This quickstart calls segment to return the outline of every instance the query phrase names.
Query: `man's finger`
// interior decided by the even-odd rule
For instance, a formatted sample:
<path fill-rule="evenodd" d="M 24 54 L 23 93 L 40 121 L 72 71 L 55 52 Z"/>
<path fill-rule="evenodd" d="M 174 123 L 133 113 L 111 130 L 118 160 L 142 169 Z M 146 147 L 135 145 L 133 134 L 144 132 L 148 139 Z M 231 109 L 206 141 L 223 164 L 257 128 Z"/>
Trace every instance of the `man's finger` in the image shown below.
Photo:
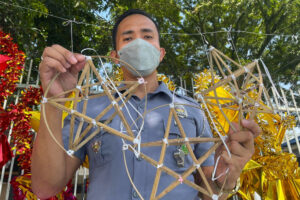
<path fill-rule="evenodd" d="M 75 65 L 71 65 L 73 66 L 71 67 L 69 72 L 75 77 L 77 77 L 78 72 L 80 72 L 84 67 L 86 63 L 85 60 L 81 62 L 80 62 Z"/>
<path fill-rule="evenodd" d="M 81 62 L 85 61 L 86 57 L 83 55 L 78 53 L 74 53 L 75 58 L 79 61 L 77 62 Z"/>
<path fill-rule="evenodd" d="M 53 49 L 54 48 L 62 54 L 69 63 L 73 65 L 77 63 L 78 63 L 78 61 L 74 54 L 70 51 L 66 49 L 59 45 L 52 45 Z"/>
<path fill-rule="evenodd" d="M 240 143 L 236 141 L 231 141 L 230 144 L 230 152 L 234 155 L 241 157 L 250 157 L 251 159 L 253 152 L 254 154 L 254 148 L 252 143 L 252 146 L 248 144 L 248 147 L 246 147 Z"/>
<path fill-rule="evenodd" d="M 240 129 L 240 125 L 239 127 L 238 123 L 234 122 L 231 122 L 232 127 L 231 125 L 229 131 L 229 133 L 231 133 L 238 132 Z"/>
<path fill-rule="evenodd" d="M 64 66 L 57 60 L 50 57 L 45 57 L 42 62 L 41 64 L 45 65 L 49 67 L 49 69 L 51 68 L 63 73 L 67 71 L 66 70 Z M 43 68 L 39 69 L 43 71 L 44 70 L 48 71 L 47 68 Z"/>
<path fill-rule="evenodd" d="M 239 131 L 238 134 L 228 134 L 229 140 L 231 141 L 235 141 L 241 143 L 244 147 L 248 149 L 252 149 L 253 148 L 254 138 L 253 134 L 249 131 Z"/>
<path fill-rule="evenodd" d="M 254 120 L 245 120 L 245 119 L 240 122 L 242 122 L 242 126 L 252 132 L 252 133 L 255 139 L 261 132 L 261 128 L 258 125 Z"/>
<path fill-rule="evenodd" d="M 66 68 L 72 67 L 71 66 L 71 65 L 60 52 L 55 49 L 56 48 L 51 47 L 47 47 L 44 52 L 42 58 L 43 56 L 43 61 L 48 57 L 49 57 L 58 61 Z"/>

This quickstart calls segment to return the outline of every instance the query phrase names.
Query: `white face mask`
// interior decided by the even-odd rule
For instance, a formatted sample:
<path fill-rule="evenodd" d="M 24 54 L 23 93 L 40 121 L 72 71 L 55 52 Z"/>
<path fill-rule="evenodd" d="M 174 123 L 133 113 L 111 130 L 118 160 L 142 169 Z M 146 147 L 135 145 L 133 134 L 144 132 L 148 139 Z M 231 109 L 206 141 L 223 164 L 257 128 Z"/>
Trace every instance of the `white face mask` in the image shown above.
<path fill-rule="evenodd" d="M 156 69 L 160 62 L 160 51 L 153 46 L 153 45 L 146 41 L 142 39 L 138 38 L 123 47 L 118 53 L 120 59 L 124 61 L 129 64 L 137 70 L 135 71 L 127 66 L 127 69 L 135 76 L 140 76 L 136 72 L 136 71 L 140 73 L 140 75 L 144 76 L 146 76 L 150 74 Z"/>

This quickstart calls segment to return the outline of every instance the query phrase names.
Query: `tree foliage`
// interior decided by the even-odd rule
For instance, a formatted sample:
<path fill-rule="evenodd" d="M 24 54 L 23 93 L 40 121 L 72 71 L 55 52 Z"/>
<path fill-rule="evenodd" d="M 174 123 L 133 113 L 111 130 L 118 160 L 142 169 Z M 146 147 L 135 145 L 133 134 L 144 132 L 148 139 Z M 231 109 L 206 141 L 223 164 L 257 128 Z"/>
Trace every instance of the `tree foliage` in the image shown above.
<path fill-rule="evenodd" d="M 113 22 L 118 15 L 129 8 L 137 8 L 142 9 L 152 14 L 160 25 L 161 39 L 161 45 L 167 50 L 167 55 L 160 67 L 159 71 L 167 75 L 172 75 L 177 82 L 180 77 L 190 78 L 194 73 L 208 66 L 205 49 L 210 45 L 219 49 L 234 59 L 244 64 L 255 59 L 262 58 L 268 67 L 275 82 L 290 83 L 294 89 L 299 88 L 300 70 L 300 45 L 297 37 L 300 33 L 300 0 L 201 0 L 139 0 L 135 1 L 109 0 L 98 1 L 94 0 L 45 0 L 41 1 L 33 0 L 8 0 L 7 3 L 21 6 L 39 11 L 25 10 L 18 7 L 6 4 L 0 4 L 0 25 L 5 32 L 10 32 L 30 59 L 34 59 L 37 66 L 44 47 L 57 43 L 67 48 L 71 48 L 70 24 L 66 20 L 75 18 L 76 22 L 72 23 L 74 51 L 79 52 L 84 48 L 90 47 L 96 49 L 100 54 L 105 55 L 111 50 L 111 30 Z M 52 15 L 58 16 L 64 19 L 52 17 Z M 95 24 L 86 26 L 82 23 Z"/>

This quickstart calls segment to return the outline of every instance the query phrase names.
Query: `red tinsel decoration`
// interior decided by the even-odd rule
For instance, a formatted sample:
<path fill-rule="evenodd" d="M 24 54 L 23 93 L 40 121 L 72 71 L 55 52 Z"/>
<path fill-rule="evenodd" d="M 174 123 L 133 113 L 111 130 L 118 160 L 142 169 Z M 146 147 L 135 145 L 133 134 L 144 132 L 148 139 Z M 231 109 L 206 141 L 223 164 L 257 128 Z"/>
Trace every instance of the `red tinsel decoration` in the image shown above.
<path fill-rule="evenodd" d="M 12 187 L 13 185 L 14 200 L 37 199 L 37 198 L 33 193 L 31 189 L 31 174 L 29 173 L 30 174 L 25 174 L 21 176 L 15 177 L 11 182 Z M 69 182 L 64 190 L 60 193 L 53 197 L 46 199 L 49 200 L 76 200 L 76 198 L 72 193 L 72 185 L 70 180 Z"/>
<path fill-rule="evenodd" d="M 3 55 L 0 54 L 0 75 L 2 75 L 5 71 L 7 67 L 8 66 L 7 61 L 11 59 L 10 57 Z"/>
<path fill-rule="evenodd" d="M 18 46 L 12 42 L 12 38 L 7 34 L 0 31 L 0 133 L 1 141 L 0 139 L 1 151 L 0 155 L 1 159 L 1 167 L 8 161 L 12 158 L 12 154 L 11 149 L 6 137 L 5 133 L 9 128 L 13 119 L 11 115 L 15 110 L 13 108 L 9 111 L 3 109 L 3 104 L 5 99 L 15 91 L 16 87 L 16 83 L 19 79 L 20 75 L 21 75 L 25 59 L 25 54 L 21 51 L 18 50 Z"/>
<path fill-rule="evenodd" d="M 2 168 L 4 165 L 5 164 L 13 157 L 12 151 L 10 150 L 10 146 L 7 140 L 7 139 L 6 135 L 2 134 L 1 136 L 0 134 L 0 167 Z"/>
<path fill-rule="evenodd" d="M 25 56 L 24 52 L 19 50 L 17 44 L 13 43 L 12 39 L 9 34 L 3 33 L 5 32 L 0 31 L 0 54 L 4 54 L 11 59 L 5 61 L 5 63 L 2 62 L 2 66 L 3 70 L 0 71 L 0 99 L 1 107 L 2 107 L 4 98 L 5 99 L 14 92 L 16 88 L 16 84 L 18 81 L 23 69 L 23 67 L 25 60 Z M 6 64 L 7 66 L 4 65 Z"/>
<path fill-rule="evenodd" d="M 41 100 L 41 97 L 43 93 L 41 86 L 40 88 L 35 88 L 30 86 L 30 87 L 21 92 L 22 95 L 20 99 L 20 103 L 23 104 L 27 111 L 30 110 L 32 110 L 31 107 L 39 104 Z"/>

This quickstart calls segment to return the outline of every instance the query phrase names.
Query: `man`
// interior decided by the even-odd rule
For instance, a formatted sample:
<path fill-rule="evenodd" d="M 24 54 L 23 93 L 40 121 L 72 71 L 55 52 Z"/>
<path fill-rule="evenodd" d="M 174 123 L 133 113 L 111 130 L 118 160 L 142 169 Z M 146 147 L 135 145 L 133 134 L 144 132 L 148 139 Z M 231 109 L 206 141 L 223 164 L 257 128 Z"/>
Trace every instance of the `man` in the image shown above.
<path fill-rule="evenodd" d="M 46 198 L 54 195 L 62 189 L 72 177 L 83 160 L 85 155 L 88 154 L 90 163 L 90 183 L 88 191 L 88 199 L 103 199 L 107 200 L 114 199 L 138 199 L 138 196 L 130 184 L 123 163 L 121 139 L 103 131 L 77 152 L 74 159 L 70 157 L 56 145 L 50 136 L 42 117 L 39 131 L 35 142 L 32 157 L 32 189 L 39 198 Z M 146 83 L 147 99 L 147 109 L 172 102 L 172 95 L 165 85 L 157 81 L 157 73 L 155 69 L 165 56 L 165 50 L 160 47 L 158 26 L 148 14 L 139 10 L 129 10 L 121 16 L 117 22 L 113 31 L 113 37 L 114 49 L 111 53 L 111 57 L 123 59 L 133 65 L 143 76 Z M 47 96 L 54 96 L 76 86 L 78 72 L 84 67 L 85 59 L 83 55 L 72 53 L 57 44 L 45 49 L 42 56 L 43 60 L 40 65 L 40 72 L 42 87 L 47 88 L 51 80 L 57 72 L 61 72 L 60 76 L 55 80 Z M 245 129 L 234 133 L 231 129 L 227 142 L 231 152 L 231 159 L 222 145 L 215 153 L 215 159 L 220 156 L 216 177 L 229 168 L 224 190 L 229 191 L 233 189 L 244 165 L 248 162 L 254 152 L 254 138 L 259 134 L 260 129 L 254 121 L 243 120 L 242 125 Z M 126 151 L 126 158 L 130 175 L 145 199 L 149 200 L 156 169 L 145 161 L 136 158 L 132 152 Z M 162 109 L 161 111 L 153 112 L 151 116 L 146 116 L 144 129 L 142 133 L 143 141 L 155 141 L 156 137 L 162 139 L 164 133 L 167 110 Z M 61 111 L 45 103 L 48 122 L 55 136 L 61 143 L 66 145 L 68 137 L 69 118 L 65 123 L 65 127 L 61 130 Z M 186 107 L 191 116 L 182 118 L 184 127 L 189 133 L 189 137 L 203 136 L 210 137 L 210 131 L 202 129 L 203 123 L 207 126 L 204 116 Z M 162 199 L 194 199 L 198 192 L 185 184 L 180 184 L 177 188 L 166 195 Z M 178 166 L 173 154 L 179 148 L 169 145 L 166 155 L 164 164 L 179 173 L 184 171 L 188 167 L 186 163 Z M 87 114 L 93 117 L 110 103 L 105 97 L 98 100 L 89 101 L 88 105 Z M 144 86 L 140 85 L 130 100 L 142 113 L 145 102 Z M 211 155 L 200 167 L 209 181 L 215 164 Z M 158 190 L 158 194 L 175 179 L 167 175 L 162 175 Z M 135 71 L 122 67 L 125 81 L 136 81 L 137 77 Z M 159 148 L 149 148 L 142 148 L 142 152 L 157 160 L 160 152 Z M 210 144 L 193 145 L 195 155 L 199 157 L 209 148 Z M 213 183 L 210 181 L 216 195 L 225 181 L 224 175 Z M 175 124 L 171 124 L 170 137 L 181 137 Z M 176 95 L 175 101 L 192 104 L 192 100 Z M 114 128 L 120 128 L 120 121 L 116 118 L 109 125 Z M 203 181 L 196 175 L 196 182 L 203 186 Z M 185 159 L 188 164 L 193 164 L 188 156 Z M 195 181 L 191 175 L 188 180 Z M 202 199 L 211 199 L 203 195 Z M 137 112 L 130 110 L 137 117 Z M 143 66 L 138 64 L 142 60 Z M 226 198 L 227 194 L 221 197 Z"/>

